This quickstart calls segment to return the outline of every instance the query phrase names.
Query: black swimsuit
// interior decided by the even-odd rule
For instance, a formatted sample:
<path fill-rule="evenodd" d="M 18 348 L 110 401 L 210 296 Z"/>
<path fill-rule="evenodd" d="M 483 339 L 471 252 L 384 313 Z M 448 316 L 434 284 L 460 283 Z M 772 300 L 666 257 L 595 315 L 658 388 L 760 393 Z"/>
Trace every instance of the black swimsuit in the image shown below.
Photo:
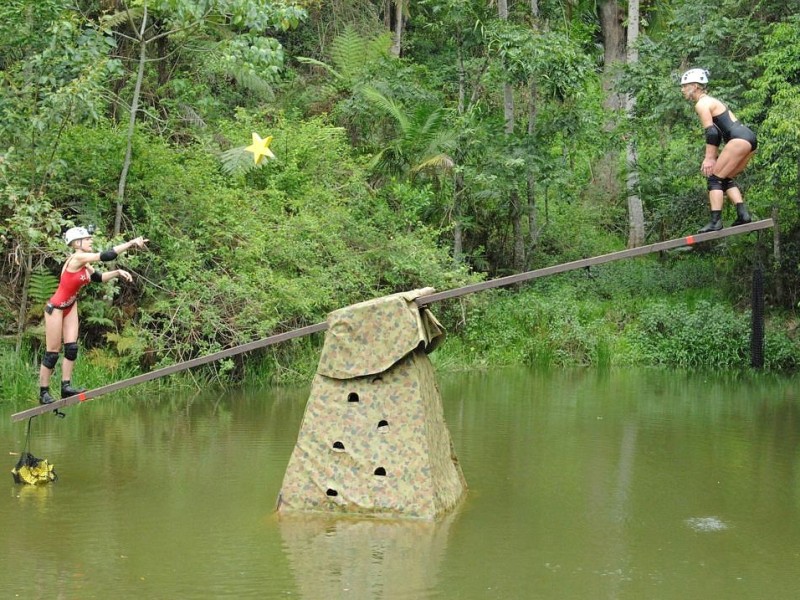
<path fill-rule="evenodd" d="M 731 139 L 743 139 L 750 143 L 751 147 L 751 151 L 755 151 L 757 147 L 757 141 L 756 134 L 749 128 L 738 121 L 733 121 L 730 114 L 730 112 L 727 108 L 724 112 L 712 118 L 714 124 L 720 132 L 724 141 L 727 142 Z"/>

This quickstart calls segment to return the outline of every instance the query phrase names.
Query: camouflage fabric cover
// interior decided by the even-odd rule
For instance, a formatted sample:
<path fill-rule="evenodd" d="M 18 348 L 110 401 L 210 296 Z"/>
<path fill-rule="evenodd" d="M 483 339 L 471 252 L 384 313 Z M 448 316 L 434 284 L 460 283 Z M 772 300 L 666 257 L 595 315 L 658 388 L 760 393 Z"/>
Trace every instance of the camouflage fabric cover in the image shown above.
<path fill-rule="evenodd" d="M 423 288 L 416 290 L 388 296 L 353 305 L 330 313 L 328 317 L 328 328 L 317 372 L 325 376 L 344 379 L 383 372 L 421 344 L 427 352 L 432 352 L 444 336 L 444 328 L 427 308 L 420 310 L 414 302 L 417 297 L 434 293 L 434 288 Z"/>
<path fill-rule="evenodd" d="M 332 343 L 326 342 L 296 444 L 285 475 L 278 501 L 278 511 L 302 511 L 436 519 L 452 509 L 465 494 L 466 484 L 452 446 L 433 369 L 426 352 L 444 331 L 426 309 L 422 315 L 413 302 L 414 292 L 407 295 L 395 295 L 353 306 L 331 314 L 329 332 L 334 331 Z M 420 324 L 425 312 L 431 317 L 429 324 Z M 351 332 L 357 342 L 348 339 L 345 332 Z M 375 372 L 376 365 L 385 366 L 384 370 Z M 330 372 L 344 377 L 331 377 Z"/>

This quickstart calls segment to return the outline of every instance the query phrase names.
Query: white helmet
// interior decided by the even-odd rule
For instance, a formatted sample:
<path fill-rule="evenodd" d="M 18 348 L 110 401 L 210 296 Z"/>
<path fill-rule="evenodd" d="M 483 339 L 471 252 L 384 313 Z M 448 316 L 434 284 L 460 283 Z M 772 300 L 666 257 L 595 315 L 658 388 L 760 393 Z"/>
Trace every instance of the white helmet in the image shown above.
<path fill-rule="evenodd" d="M 92 237 L 88 230 L 83 227 L 73 227 L 66 231 L 64 238 L 67 245 L 69 245 L 74 241 L 87 238 Z"/>
<path fill-rule="evenodd" d="M 680 85 L 692 83 L 697 83 L 703 85 L 707 85 L 709 72 L 707 70 L 699 68 L 693 68 L 682 74 L 680 81 Z"/>

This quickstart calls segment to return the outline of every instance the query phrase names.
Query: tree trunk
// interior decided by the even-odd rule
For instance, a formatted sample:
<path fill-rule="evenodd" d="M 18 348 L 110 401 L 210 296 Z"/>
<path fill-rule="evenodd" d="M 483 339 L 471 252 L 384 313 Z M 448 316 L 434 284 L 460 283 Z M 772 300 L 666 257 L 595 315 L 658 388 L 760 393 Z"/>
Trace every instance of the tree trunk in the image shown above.
<path fill-rule="evenodd" d="M 512 260 L 514 270 L 519 271 L 524 270 L 525 262 L 525 246 L 522 227 L 522 213 L 519 193 L 515 188 L 509 191 L 509 209 L 513 235 L 513 256 Z M 513 88 L 510 82 L 504 80 L 503 87 L 505 130 L 506 136 L 509 137 L 514 133 L 515 119 Z M 504 21 L 508 21 L 508 9 L 507 0 L 498 0 L 498 12 L 500 19 Z"/>
<path fill-rule="evenodd" d="M 32 253 L 23 251 L 24 259 L 24 273 L 22 290 L 18 315 L 16 344 L 15 346 L 16 354 L 19 355 L 22 347 L 22 338 L 25 326 L 27 314 L 27 307 L 29 296 L 29 292 L 32 269 Z"/>
<path fill-rule="evenodd" d="M 120 235 L 127 176 L 130 167 L 132 156 L 132 142 L 133 140 L 139 100 L 144 73 L 144 69 L 146 60 L 147 42 L 144 37 L 144 33 L 146 29 L 147 15 L 145 11 L 142 21 L 141 34 L 138 39 L 140 44 L 139 61 L 137 76 L 130 110 L 127 137 L 126 151 L 118 186 L 118 190 L 114 228 L 114 237 Z"/>
<path fill-rule="evenodd" d="M 464 188 L 463 179 L 463 174 L 457 171 L 454 179 L 453 202 L 453 215 L 452 213 L 454 242 L 453 251 L 453 260 L 456 265 L 463 263 L 463 250 L 462 203 L 462 196 Z"/>
<path fill-rule="evenodd" d="M 509 82 L 504 81 L 503 86 L 504 109 L 505 129 L 506 134 L 511 135 L 514 130 L 514 109 L 513 88 Z M 508 21 L 508 11 L 507 0 L 498 0 L 498 10 L 500 19 L 504 21 Z"/>
<path fill-rule="evenodd" d="M 627 142 L 626 162 L 627 170 L 626 182 L 629 229 L 628 248 L 643 246 L 645 240 L 645 229 L 643 204 L 638 192 L 639 187 L 638 160 L 635 139 L 632 133 Z M 640 16 L 639 7 L 639 0 L 628 0 L 627 61 L 629 65 L 638 62 L 638 51 L 637 46 Z M 628 119 L 632 120 L 636 100 L 634 96 L 626 94 L 626 112 Z"/>
<path fill-rule="evenodd" d="M 525 258 L 524 265 L 525 271 L 531 267 L 533 254 L 537 245 L 540 232 L 538 228 L 538 211 L 536 201 L 536 174 L 533 166 L 529 164 L 527 173 L 526 188 L 526 197 L 528 224 L 528 239 L 524 254 Z M 538 105 L 538 88 L 535 80 L 531 78 L 529 86 L 528 136 L 535 136 Z M 538 0 L 531 0 L 531 15 L 533 20 L 534 28 L 538 29 L 539 9 Z"/>
<path fill-rule="evenodd" d="M 603 87 L 606 92 L 606 107 L 612 110 L 620 110 L 623 106 L 623 97 L 614 91 L 615 85 L 619 75 L 618 70 L 619 65 L 625 61 L 625 34 L 623 24 L 624 15 L 618 0 L 605 0 L 600 7 L 601 26 L 604 48 L 604 60 Z"/>
<path fill-rule="evenodd" d="M 623 23 L 623 13 L 617 0 L 604 0 L 599 8 L 604 50 L 604 67 L 602 83 L 605 94 L 604 104 L 609 114 L 604 125 L 605 132 L 613 132 L 617 126 L 618 111 L 624 106 L 623 97 L 615 91 L 619 65 L 625 61 L 625 41 Z M 605 153 L 598 161 L 595 171 L 595 183 L 600 191 L 599 195 L 606 198 L 608 202 L 616 202 L 621 198 L 622 192 L 619 171 L 619 153 L 615 148 Z"/>
<path fill-rule="evenodd" d="M 405 0 L 395 0 L 395 14 L 392 46 L 391 46 L 390 51 L 393 56 L 399 57 L 401 53 L 402 35 L 403 35 L 404 13 L 403 8 Z"/>
<path fill-rule="evenodd" d="M 464 182 L 463 173 L 458 170 L 458 165 L 462 163 L 458 152 L 456 156 L 456 168 L 454 177 L 452 218 L 453 222 L 453 260 L 456 265 L 463 263 L 463 228 L 462 223 Z M 466 73 L 463 60 L 463 39 L 460 33 L 457 37 L 458 87 L 458 115 L 463 116 L 465 109 L 466 87 Z"/>
<path fill-rule="evenodd" d="M 526 194 L 528 225 L 528 239 L 527 246 L 525 250 L 525 270 L 529 269 L 531 265 L 533 256 L 541 233 L 538 222 L 538 209 L 536 199 L 536 174 L 533 165 L 529 165 L 528 168 L 526 186 Z M 530 137 L 535 136 L 536 126 L 538 95 L 538 89 L 535 81 L 531 81 L 529 91 L 530 95 L 529 104 L 528 133 Z"/>

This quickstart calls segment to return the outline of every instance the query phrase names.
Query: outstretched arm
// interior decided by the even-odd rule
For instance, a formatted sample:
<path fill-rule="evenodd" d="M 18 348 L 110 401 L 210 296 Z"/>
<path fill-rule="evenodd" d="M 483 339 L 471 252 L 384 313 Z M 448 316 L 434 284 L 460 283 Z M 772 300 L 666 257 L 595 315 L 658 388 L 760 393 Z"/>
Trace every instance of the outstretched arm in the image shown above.
<path fill-rule="evenodd" d="M 132 247 L 136 247 L 145 250 L 148 240 L 141 236 L 120 244 L 111 249 L 100 252 L 74 252 L 73 259 L 76 269 L 88 263 L 102 261 L 106 262 L 116 259 L 118 255 L 128 250 Z"/>
<path fill-rule="evenodd" d="M 120 269 L 109 271 L 101 274 L 101 281 L 104 283 L 111 280 L 116 278 L 120 278 L 128 282 L 132 282 L 132 275 L 128 272 L 124 270 Z"/>

